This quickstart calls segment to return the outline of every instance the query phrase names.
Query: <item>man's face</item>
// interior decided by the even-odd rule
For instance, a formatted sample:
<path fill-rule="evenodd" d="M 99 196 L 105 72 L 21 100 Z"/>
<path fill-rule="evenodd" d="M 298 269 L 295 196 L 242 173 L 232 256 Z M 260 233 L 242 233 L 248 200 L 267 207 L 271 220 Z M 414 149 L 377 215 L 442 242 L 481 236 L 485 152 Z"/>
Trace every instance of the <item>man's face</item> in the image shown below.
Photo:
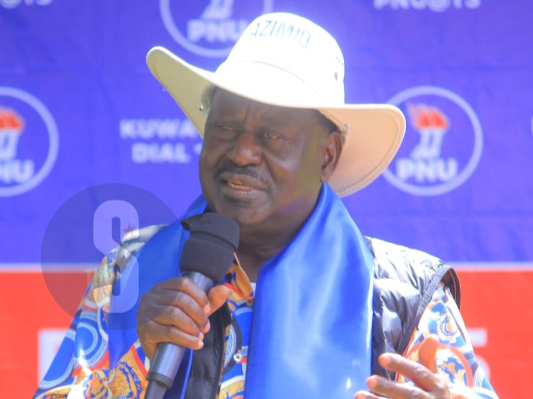
<path fill-rule="evenodd" d="M 200 178 L 203 192 L 208 202 L 213 209 L 234 219 L 240 224 L 241 230 L 259 228 L 271 233 L 299 227 L 313 209 L 320 189 L 324 157 L 324 145 L 328 132 L 317 111 L 285 108 L 257 103 L 217 89 L 211 103 L 211 108 L 205 127 L 204 140 L 200 157 Z"/>

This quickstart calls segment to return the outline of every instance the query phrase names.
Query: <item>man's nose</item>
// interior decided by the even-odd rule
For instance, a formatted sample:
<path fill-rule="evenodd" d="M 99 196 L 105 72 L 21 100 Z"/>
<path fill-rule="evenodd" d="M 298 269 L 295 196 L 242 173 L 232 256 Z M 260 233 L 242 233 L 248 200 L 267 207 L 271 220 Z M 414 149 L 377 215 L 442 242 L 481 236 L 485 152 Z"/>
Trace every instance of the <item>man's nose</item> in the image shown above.
<path fill-rule="evenodd" d="M 243 130 L 236 135 L 231 149 L 228 154 L 228 158 L 237 165 L 242 166 L 252 164 L 259 164 L 261 161 L 261 146 L 258 136 L 252 132 L 247 130 Z"/>

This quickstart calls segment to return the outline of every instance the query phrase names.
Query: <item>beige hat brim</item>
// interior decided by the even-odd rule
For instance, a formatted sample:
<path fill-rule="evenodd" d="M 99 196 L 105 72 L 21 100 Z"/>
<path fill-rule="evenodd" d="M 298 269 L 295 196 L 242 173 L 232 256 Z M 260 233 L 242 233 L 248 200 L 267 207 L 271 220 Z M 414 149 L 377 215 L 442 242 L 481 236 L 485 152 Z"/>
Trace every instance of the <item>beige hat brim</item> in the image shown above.
<path fill-rule="evenodd" d="M 172 96 L 203 138 L 207 115 L 200 110 L 201 96 L 207 88 L 214 85 L 230 92 L 254 101 L 285 107 L 314 109 L 318 110 L 340 126 L 350 126 L 338 165 L 328 183 L 341 196 L 346 196 L 360 190 L 378 177 L 387 167 L 396 153 L 403 138 L 406 126 L 405 118 L 400 110 L 392 105 L 382 104 L 325 104 L 312 92 L 294 78 L 267 65 L 243 63 L 241 67 L 232 65 L 231 77 L 228 73 L 214 73 L 192 66 L 163 47 L 154 47 L 148 53 L 147 60 L 148 68 Z M 256 78 L 262 76 L 261 69 L 268 70 L 268 76 L 277 75 L 274 79 L 265 80 Z M 272 81 L 276 81 L 277 87 L 272 87 Z M 251 69 L 255 70 L 253 74 L 249 74 Z M 282 89 L 283 95 L 278 95 Z"/>

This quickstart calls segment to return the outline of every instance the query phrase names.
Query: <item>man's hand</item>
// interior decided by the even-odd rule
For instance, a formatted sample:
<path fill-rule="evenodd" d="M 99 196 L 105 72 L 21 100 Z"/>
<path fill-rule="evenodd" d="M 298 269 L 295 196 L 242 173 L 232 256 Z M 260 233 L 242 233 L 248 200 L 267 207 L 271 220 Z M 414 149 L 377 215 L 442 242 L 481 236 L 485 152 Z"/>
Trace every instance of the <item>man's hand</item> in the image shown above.
<path fill-rule="evenodd" d="M 230 291 L 223 285 L 215 286 L 206 295 L 199 286 L 187 277 L 179 277 L 170 279 L 156 285 L 141 298 L 137 314 L 137 332 L 141 346 L 146 356 L 152 360 L 160 342 L 169 342 L 192 349 L 202 349 L 204 334 L 208 332 L 210 328 L 208 317 L 225 303 Z"/>
<path fill-rule="evenodd" d="M 355 399 L 381 399 L 376 394 L 392 399 L 406 399 L 410 398 L 423 399 L 451 399 L 452 397 L 448 383 L 445 377 L 438 374 L 436 363 L 436 352 L 440 342 L 434 337 L 427 337 L 422 343 L 419 350 L 419 356 L 420 364 L 396 354 L 382 354 L 379 358 L 380 365 L 386 369 L 403 375 L 411 380 L 415 385 L 394 382 L 379 376 L 372 376 L 367 379 L 367 385 L 372 393 L 364 391 L 356 392 Z"/>

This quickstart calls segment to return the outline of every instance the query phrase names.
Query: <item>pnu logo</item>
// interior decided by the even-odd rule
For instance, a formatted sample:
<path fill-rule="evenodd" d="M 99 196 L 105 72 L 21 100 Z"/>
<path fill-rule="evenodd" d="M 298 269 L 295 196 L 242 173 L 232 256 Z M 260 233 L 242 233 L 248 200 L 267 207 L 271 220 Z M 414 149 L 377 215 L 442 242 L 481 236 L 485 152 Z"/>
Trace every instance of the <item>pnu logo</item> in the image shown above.
<path fill-rule="evenodd" d="M 58 150 L 58 134 L 54 119 L 43 103 L 30 94 L 18 89 L 5 87 L 0 87 L 0 196 L 11 196 L 20 194 L 29 190 L 41 183 L 51 170 L 56 159 Z"/>
<path fill-rule="evenodd" d="M 384 173 L 384 177 L 393 185 L 410 194 L 425 196 L 440 195 L 459 187 L 472 175 L 478 164 L 482 154 L 483 140 L 481 125 L 477 116 L 469 104 L 455 93 L 439 87 L 423 86 L 405 90 L 388 101 L 401 108 L 407 116 L 408 126 L 404 141 L 395 159 Z"/>
<path fill-rule="evenodd" d="M 481 0 L 374 0 L 374 7 L 379 10 L 389 7 L 395 10 L 421 10 L 428 9 L 435 12 L 443 12 L 449 9 L 462 9 L 463 7 L 469 9 L 475 9 L 481 7 Z"/>
<path fill-rule="evenodd" d="M 227 55 L 244 30 L 254 18 L 262 14 L 271 12 L 273 0 L 218 0 L 187 2 L 187 12 L 184 12 L 183 0 L 160 0 L 160 10 L 165 27 L 174 40 L 186 49 L 198 55 L 208 57 L 223 57 Z"/>

